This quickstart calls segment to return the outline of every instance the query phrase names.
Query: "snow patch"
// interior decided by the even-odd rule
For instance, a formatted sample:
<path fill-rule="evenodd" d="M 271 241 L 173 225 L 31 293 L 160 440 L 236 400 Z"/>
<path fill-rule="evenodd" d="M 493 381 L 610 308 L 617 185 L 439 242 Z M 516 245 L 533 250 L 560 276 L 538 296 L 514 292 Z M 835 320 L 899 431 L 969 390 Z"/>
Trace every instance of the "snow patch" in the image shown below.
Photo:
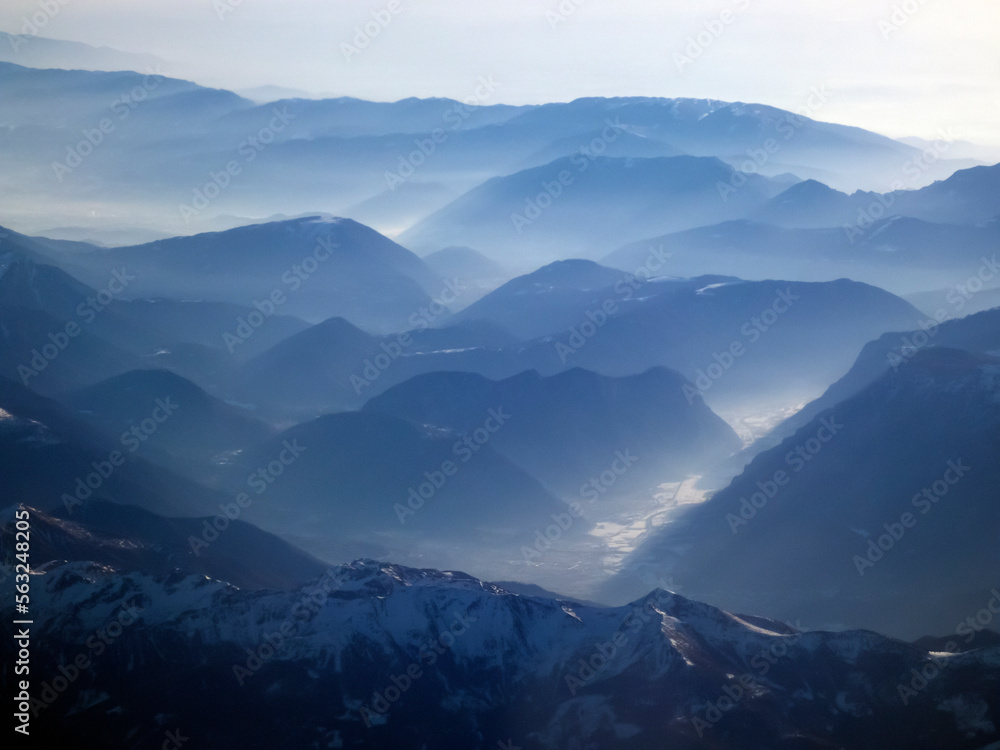
<path fill-rule="evenodd" d="M 948 699 L 937 705 L 938 710 L 949 712 L 954 715 L 957 727 L 961 731 L 967 733 L 983 733 L 988 734 L 996 732 L 996 727 L 989 718 L 990 708 L 982 697 L 962 694 Z"/>
<path fill-rule="evenodd" d="M 712 290 L 732 285 L 732 282 L 722 282 L 718 283 L 709 285 L 697 290 L 695 294 L 702 295 L 706 294 Z"/>

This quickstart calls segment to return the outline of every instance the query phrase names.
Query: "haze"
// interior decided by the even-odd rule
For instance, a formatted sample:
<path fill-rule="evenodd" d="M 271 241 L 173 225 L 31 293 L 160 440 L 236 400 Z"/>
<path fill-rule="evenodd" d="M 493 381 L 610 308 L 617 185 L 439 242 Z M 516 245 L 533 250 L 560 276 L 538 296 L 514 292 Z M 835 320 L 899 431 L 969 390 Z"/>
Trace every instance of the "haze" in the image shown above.
<path fill-rule="evenodd" d="M 156 5 L 100 0 L 85 3 L 66 0 L 38 35 L 157 55 L 169 61 L 168 74 L 234 90 L 269 84 L 323 94 L 380 100 L 440 96 L 462 99 L 472 96 L 480 76 L 491 76 L 501 84 L 488 103 L 539 103 L 588 96 L 689 96 L 764 103 L 795 111 L 803 106 L 814 86 L 832 93 L 819 119 L 865 127 L 893 136 L 939 137 L 942 128 L 952 137 L 1000 147 L 1000 52 L 991 37 L 1000 20 L 1000 6 L 975 0 L 889 2 L 814 0 L 808 4 L 779 0 L 650 3 L 639 0 L 571 0 L 542 2 L 485 0 L 481 2 L 400 0 L 390 23 L 357 55 L 346 55 L 342 45 L 354 43 L 355 30 L 390 5 L 384 0 L 331 3 L 320 0 L 182 0 Z M 42 9 L 38 0 L 8 0 L 0 11 L 0 29 L 22 33 L 26 19 Z M 724 16 L 730 20 L 689 65 L 676 56 L 690 54 L 689 41 Z"/>

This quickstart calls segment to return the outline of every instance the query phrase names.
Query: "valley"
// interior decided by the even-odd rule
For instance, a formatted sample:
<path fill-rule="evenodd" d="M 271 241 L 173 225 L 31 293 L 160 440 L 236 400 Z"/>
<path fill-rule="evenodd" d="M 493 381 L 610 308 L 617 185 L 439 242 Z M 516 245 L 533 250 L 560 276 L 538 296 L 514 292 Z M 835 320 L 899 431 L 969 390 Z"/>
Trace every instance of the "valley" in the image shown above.
<path fill-rule="evenodd" d="M 467 750 L 820 750 L 996 750 L 1000 745 L 1000 264 L 1000 135 L 995 114 L 993 11 L 927 4 L 887 27 L 878 7 L 732 3 L 728 10 L 573 2 L 548 9 L 450 2 L 228 4 L 14 3 L 1 11 L 0 127 L 0 609 L 5 623 L 0 684 L 12 700 L 17 747 Z M 870 56 L 858 69 L 846 39 Z"/>

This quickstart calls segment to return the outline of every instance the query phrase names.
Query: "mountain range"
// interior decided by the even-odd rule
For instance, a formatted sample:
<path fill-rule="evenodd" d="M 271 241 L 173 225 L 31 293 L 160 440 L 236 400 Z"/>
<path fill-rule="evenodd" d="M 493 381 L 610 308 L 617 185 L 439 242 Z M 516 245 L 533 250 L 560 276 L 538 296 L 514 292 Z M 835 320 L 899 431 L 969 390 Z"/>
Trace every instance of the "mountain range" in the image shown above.
<path fill-rule="evenodd" d="M 868 632 L 803 632 L 777 621 L 734 615 L 659 589 L 626 606 L 608 609 L 516 594 L 462 574 L 359 561 L 331 569 L 297 591 L 253 591 L 194 575 L 168 575 L 75 562 L 49 564 L 33 594 L 45 618 L 38 634 L 50 644 L 38 663 L 54 674 L 79 652 L 89 661 L 84 680 L 45 682 L 38 698 L 40 715 L 69 714 L 63 722 L 38 721 L 39 733 L 54 741 L 99 732 L 110 743 L 152 748 L 179 737 L 199 737 L 216 747 L 325 745 L 394 747 L 541 748 L 626 745 L 633 748 L 729 746 L 752 748 L 858 747 L 979 748 L 996 739 L 996 712 L 981 698 L 997 681 L 996 648 L 963 654 L 933 653 Z M 253 712 L 256 722 L 221 722 L 202 708 L 205 701 Z M 158 680 L 142 680 L 129 662 L 157 672 Z"/>
<path fill-rule="evenodd" d="M 628 748 L 998 750 L 1000 470 L 1000 169 L 995 151 L 952 137 L 899 139 L 819 119 L 840 85 L 813 86 L 798 112 L 750 102 L 629 96 L 521 105 L 494 75 L 474 75 L 474 97 L 371 101 L 249 82 L 240 92 L 214 88 L 182 63 L 42 37 L 57 2 L 40 2 L 0 43 L 0 581 L 16 594 L 0 598 L 7 624 L 0 683 L 15 699 L 15 728 L 50 746 L 157 748 L 435 748 L 516 750 Z M 229 0 L 204 5 L 234 34 L 260 10 Z M 394 18 L 395 0 L 369 18 Z"/>
<path fill-rule="evenodd" d="M 909 360 L 831 408 L 824 409 L 775 446 L 757 455 L 731 485 L 661 530 L 637 552 L 634 566 L 637 576 L 663 576 L 694 597 L 741 611 L 753 607 L 824 628 L 865 628 L 906 638 L 954 630 L 960 612 L 977 613 L 1000 572 L 994 550 L 1000 527 L 992 492 L 998 481 L 996 457 L 1000 444 L 1000 359 L 939 346 L 916 352 Z M 629 591 L 622 581 L 608 586 L 618 594 Z"/>
<path fill-rule="evenodd" d="M 319 100 L 293 98 L 258 104 L 235 94 L 170 77 L 170 63 L 133 73 L 29 68 L 13 62 L 0 62 L 0 93 L 10 106 L 0 150 L 9 163 L 2 185 L 18 188 L 10 209 L 27 232 L 78 229 L 77 236 L 120 232 L 122 221 L 95 221 L 88 207 L 97 195 L 121 207 L 130 224 L 173 235 L 204 229 L 212 218 L 226 214 L 263 217 L 279 213 L 297 215 L 308 205 L 377 222 L 377 228 L 434 243 L 469 223 L 491 242 L 506 236 L 509 242 L 551 251 L 555 227 L 579 216 L 591 231 L 576 234 L 566 258 L 588 248 L 600 257 L 626 241 L 693 227 L 690 218 L 737 219 L 800 180 L 818 180 L 837 190 L 877 189 L 916 207 L 893 187 L 917 188 L 978 164 L 972 159 L 943 156 L 928 162 L 919 147 L 862 130 L 828 123 L 762 105 L 699 99 L 591 98 L 560 104 L 517 107 L 490 102 L 500 84 L 484 79 L 476 106 L 448 99 L 409 99 L 388 103 L 342 98 Z M 546 215 L 511 238 L 510 211 L 523 212 L 565 169 L 574 182 Z M 941 193 L 947 219 L 939 208 L 929 211 L 928 220 L 971 219 L 977 212 L 952 203 Z M 57 194 L 59 212 L 37 213 L 32 201 Z M 694 202 L 677 187 L 697 184 L 710 201 Z M 475 211 L 490 210 L 493 227 L 476 227 Z M 652 190 L 616 204 L 639 183 Z M 610 233 L 609 220 L 630 236 Z M 616 244 L 594 248 L 601 236 Z M 52 92 L 51 97 L 32 97 L 37 89 Z M 42 39 L 23 49 L 42 51 Z M 720 194 L 717 183 L 739 189 Z M 483 198 L 502 200 L 492 208 Z"/>

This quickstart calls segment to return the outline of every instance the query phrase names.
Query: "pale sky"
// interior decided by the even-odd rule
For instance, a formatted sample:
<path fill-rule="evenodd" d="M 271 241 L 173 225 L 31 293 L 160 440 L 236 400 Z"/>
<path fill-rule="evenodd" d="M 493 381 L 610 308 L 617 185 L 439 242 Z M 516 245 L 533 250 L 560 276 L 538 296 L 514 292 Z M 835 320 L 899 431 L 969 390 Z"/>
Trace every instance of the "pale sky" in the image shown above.
<path fill-rule="evenodd" d="M 955 137 L 1000 147 L 1000 3 L 986 0 L 616 0 L 218 0 L 2 0 L 0 30 L 21 32 L 25 17 L 50 10 L 51 16 L 39 35 L 158 55 L 176 66 L 165 72 L 209 85 L 237 89 L 269 84 L 378 100 L 436 96 L 464 99 L 474 94 L 480 75 L 500 84 L 486 103 L 532 103 L 566 101 L 582 96 L 684 96 L 764 103 L 792 110 L 802 107 L 815 86 L 831 94 L 814 119 L 857 125 L 896 137 L 911 135 L 934 138 L 942 127 Z M 357 28 L 369 21 L 377 32 L 357 54 L 345 55 L 343 44 L 354 44 Z M 383 28 L 372 19 L 372 12 L 391 19 Z"/>

